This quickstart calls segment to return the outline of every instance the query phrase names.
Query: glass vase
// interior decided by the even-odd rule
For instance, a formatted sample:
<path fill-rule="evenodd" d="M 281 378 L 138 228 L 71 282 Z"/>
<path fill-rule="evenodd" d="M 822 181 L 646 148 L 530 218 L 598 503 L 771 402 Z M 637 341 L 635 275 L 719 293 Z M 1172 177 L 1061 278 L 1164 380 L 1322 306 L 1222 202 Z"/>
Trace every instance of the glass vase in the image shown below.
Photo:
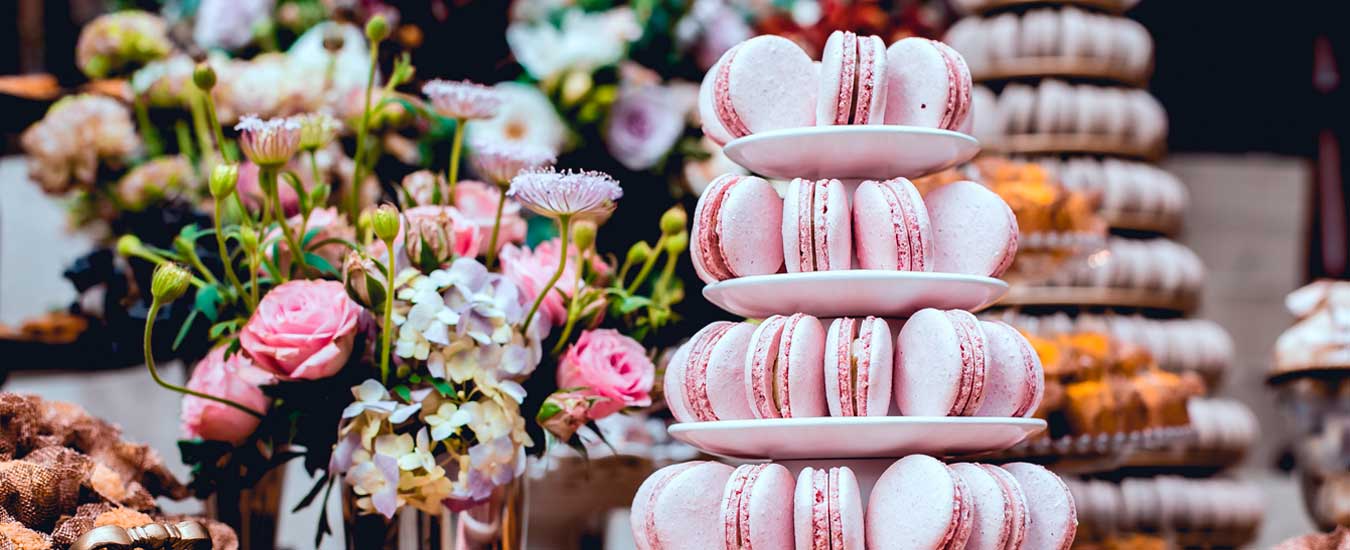
<path fill-rule="evenodd" d="M 350 550 L 519 550 L 523 548 L 523 536 L 525 532 L 524 481 L 519 479 L 496 490 L 488 501 L 463 511 L 453 512 L 447 509 L 441 515 L 431 515 L 408 506 L 402 507 L 390 521 L 380 515 L 360 514 L 355 505 L 355 496 L 350 490 L 344 491 L 343 506 L 346 531 L 346 547 Z"/>

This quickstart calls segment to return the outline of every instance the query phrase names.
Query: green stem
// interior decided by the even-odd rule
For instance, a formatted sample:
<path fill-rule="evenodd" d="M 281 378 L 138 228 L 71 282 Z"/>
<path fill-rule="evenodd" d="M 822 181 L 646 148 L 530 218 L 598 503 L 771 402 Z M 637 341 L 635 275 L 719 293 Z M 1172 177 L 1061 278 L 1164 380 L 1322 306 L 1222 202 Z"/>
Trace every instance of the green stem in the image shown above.
<path fill-rule="evenodd" d="M 207 394 L 169 383 L 161 378 L 154 361 L 152 349 L 152 334 L 155 320 L 162 305 L 158 299 L 153 299 L 148 310 L 143 341 L 145 362 L 154 381 L 159 385 L 167 389 L 183 394 L 218 402 L 240 410 L 258 418 L 263 418 L 264 415 L 248 407 L 231 400 Z"/>
<path fill-rule="evenodd" d="M 568 257 L 567 251 L 569 246 L 570 228 L 570 215 L 563 215 L 558 220 L 560 231 L 560 239 L 561 249 L 559 266 L 549 281 L 540 291 L 526 317 L 521 332 L 528 334 L 528 330 L 534 317 L 542 303 L 564 272 Z"/>
<path fill-rule="evenodd" d="M 270 193 L 278 223 L 289 248 L 292 260 L 302 276 L 307 272 L 307 266 L 304 259 L 304 251 L 299 245 L 298 241 L 287 220 L 279 194 L 276 167 L 268 166 L 260 166 L 260 180 L 265 188 Z"/>
<path fill-rule="evenodd" d="M 486 266 L 489 270 L 493 267 L 498 247 L 497 246 L 500 228 L 504 210 L 504 205 L 506 201 L 506 189 L 498 185 L 500 194 L 495 216 L 488 249 L 486 255 Z"/>
<path fill-rule="evenodd" d="M 630 295 L 637 290 L 649 275 L 655 263 L 661 255 L 667 237 L 663 234 L 655 246 L 652 253 L 648 256 L 638 274 L 630 284 L 626 290 Z"/>
<path fill-rule="evenodd" d="M 375 42 L 370 47 L 370 64 L 364 97 L 363 112 L 357 129 L 356 144 L 357 149 L 354 158 L 354 168 L 352 185 L 347 198 L 347 207 L 349 219 L 356 220 L 359 216 L 359 191 L 363 176 L 365 155 L 365 141 L 370 121 L 370 106 L 372 93 L 378 61 L 379 43 Z"/>
<path fill-rule="evenodd" d="M 209 168 L 214 166 L 216 162 L 215 150 L 211 143 L 211 140 L 207 126 L 206 116 L 200 103 L 189 98 L 188 102 L 189 104 L 194 130 L 205 165 Z"/>
<path fill-rule="evenodd" d="M 576 310 L 576 306 L 578 302 L 577 298 L 574 294 L 569 300 L 567 321 L 562 332 L 551 353 L 556 356 L 562 351 L 565 344 L 567 342 L 579 316 Z"/>
<path fill-rule="evenodd" d="M 250 311 L 256 308 L 256 304 L 250 300 L 244 287 L 233 268 L 230 255 L 227 249 L 222 223 L 224 200 L 228 200 L 228 196 L 215 201 L 214 208 L 215 237 L 224 272 L 231 285 L 236 289 L 240 297 L 244 299 Z"/>
<path fill-rule="evenodd" d="M 381 382 L 387 385 L 389 377 L 389 366 L 392 353 L 391 348 L 391 341 L 393 329 L 392 317 L 393 303 L 393 289 L 394 273 L 396 258 L 395 252 L 392 242 L 386 242 L 386 247 L 388 251 L 388 263 L 385 271 L 387 284 L 391 285 L 384 300 L 384 321 L 382 333 L 381 366 Z"/>
<path fill-rule="evenodd" d="M 452 147 L 451 157 L 447 172 L 449 203 L 452 207 L 455 202 L 454 194 L 456 185 L 458 180 L 458 174 L 463 145 L 463 141 L 465 132 L 466 120 L 457 118 Z"/>
<path fill-rule="evenodd" d="M 157 157 L 163 155 L 163 147 L 160 135 L 149 119 L 148 108 L 144 97 L 135 97 L 133 103 L 139 129 L 139 133 L 144 137 L 147 155 L 151 157 Z"/>
<path fill-rule="evenodd" d="M 204 275 L 206 281 L 213 285 L 219 284 L 219 282 L 211 271 L 207 269 L 194 249 L 187 249 L 183 254 L 187 262 Z"/>
<path fill-rule="evenodd" d="M 250 276 L 250 301 L 255 309 L 259 301 L 259 290 L 258 275 L 259 267 L 258 263 L 259 255 L 259 250 L 253 250 L 249 252 Z"/>
<path fill-rule="evenodd" d="M 310 162 L 313 179 L 315 185 L 326 185 L 326 182 L 322 180 L 317 158 L 317 150 L 310 150 L 309 153 Z M 312 205 L 318 207 L 327 206 L 325 205 Z"/>
<path fill-rule="evenodd" d="M 225 141 L 222 129 L 218 118 L 216 112 L 213 99 L 209 91 L 203 91 L 203 103 L 205 107 L 207 121 L 213 132 L 220 155 L 227 162 L 234 162 Z"/>

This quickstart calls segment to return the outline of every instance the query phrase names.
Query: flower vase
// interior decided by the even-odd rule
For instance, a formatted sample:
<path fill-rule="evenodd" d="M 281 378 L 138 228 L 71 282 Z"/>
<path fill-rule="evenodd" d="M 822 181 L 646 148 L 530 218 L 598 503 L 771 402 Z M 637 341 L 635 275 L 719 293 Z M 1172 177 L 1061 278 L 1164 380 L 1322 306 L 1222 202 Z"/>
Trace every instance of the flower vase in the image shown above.
<path fill-rule="evenodd" d="M 284 467 L 276 467 L 264 474 L 252 488 L 220 487 L 206 502 L 207 514 L 212 518 L 230 526 L 238 535 L 240 550 L 268 550 L 276 547 L 277 522 L 280 512 L 281 494 L 284 481 Z"/>
<path fill-rule="evenodd" d="M 496 490 L 488 501 L 463 511 L 453 512 L 447 509 L 441 515 L 431 515 L 408 506 L 402 507 L 391 521 L 377 514 L 360 514 L 355 505 L 355 496 L 349 491 L 344 492 L 344 515 L 346 522 L 346 547 L 351 550 L 519 550 L 523 547 L 522 538 L 525 532 L 524 481 L 518 480 Z"/>

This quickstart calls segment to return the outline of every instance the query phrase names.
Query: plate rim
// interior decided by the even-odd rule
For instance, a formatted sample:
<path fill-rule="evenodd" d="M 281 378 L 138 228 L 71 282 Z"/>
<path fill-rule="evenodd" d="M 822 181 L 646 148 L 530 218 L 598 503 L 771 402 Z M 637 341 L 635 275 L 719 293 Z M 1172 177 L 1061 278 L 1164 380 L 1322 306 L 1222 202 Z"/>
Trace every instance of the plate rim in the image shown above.
<path fill-rule="evenodd" d="M 889 416 L 840 417 L 832 416 L 789 418 L 720 420 L 710 421 L 672 423 L 666 428 L 670 434 L 698 431 L 727 431 L 743 429 L 767 428 L 799 428 L 806 424 L 819 424 L 823 427 L 858 426 L 881 426 L 897 424 L 929 424 L 979 426 L 1004 426 L 1031 429 L 1036 428 L 1045 429 L 1049 426 L 1046 420 L 1038 418 L 1012 417 L 961 417 L 939 416 L 905 416 L 893 415 Z"/>
<path fill-rule="evenodd" d="M 872 281 L 887 283 L 903 281 L 918 281 L 942 283 L 957 283 L 976 284 L 996 288 L 997 292 L 993 294 L 981 304 L 967 309 L 972 312 L 981 311 L 1001 302 L 1009 293 L 1011 288 L 1008 282 L 999 278 L 951 272 L 935 272 L 859 269 L 846 270 L 781 273 L 740 277 L 705 284 L 701 292 L 704 298 L 720 309 L 739 315 L 735 310 L 721 306 L 709 293 L 734 291 L 742 286 L 767 283 L 780 284 L 810 282 L 814 279 L 831 279 L 837 283 Z"/>
<path fill-rule="evenodd" d="M 740 152 L 744 148 L 753 146 L 760 142 L 790 139 L 809 139 L 820 136 L 833 137 L 848 135 L 902 135 L 940 137 L 967 143 L 973 152 L 966 158 L 944 163 L 948 167 L 957 165 L 977 156 L 983 148 L 979 140 L 972 135 L 952 130 L 910 125 L 876 124 L 878 125 L 843 125 L 809 126 L 776 129 L 747 135 L 735 139 L 722 146 L 723 152 L 729 159 L 753 173 L 766 175 L 770 177 L 779 177 L 759 170 L 760 167 L 743 163 Z"/>

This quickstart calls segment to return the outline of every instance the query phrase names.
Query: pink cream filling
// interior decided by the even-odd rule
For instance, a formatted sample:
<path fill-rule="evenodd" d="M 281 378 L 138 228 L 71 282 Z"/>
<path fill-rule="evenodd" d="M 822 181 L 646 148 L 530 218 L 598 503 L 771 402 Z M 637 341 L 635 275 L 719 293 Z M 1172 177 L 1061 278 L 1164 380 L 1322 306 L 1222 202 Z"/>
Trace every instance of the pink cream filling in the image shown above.
<path fill-rule="evenodd" d="M 827 271 L 837 268 L 831 264 L 831 259 L 829 255 L 829 241 L 830 233 L 827 226 L 828 222 L 828 202 L 827 197 L 829 189 L 829 180 L 819 180 L 814 185 L 813 209 L 815 213 L 814 236 L 816 271 Z"/>
<path fill-rule="evenodd" d="M 948 317 L 957 333 L 959 343 L 962 369 L 957 397 L 949 416 L 968 416 L 975 413 L 973 405 L 978 402 L 977 396 L 982 395 L 985 366 L 985 355 L 982 343 L 976 338 L 972 319 L 958 312 L 947 312 Z"/>
<path fill-rule="evenodd" d="M 968 108 L 970 89 L 961 89 L 961 81 L 955 58 L 953 57 L 953 53 L 944 48 L 942 44 L 936 41 L 932 41 L 933 46 L 938 50 L 944 61 L 947 73 L 949 86 L 947 99 L 943 116 L 939 124 L 940 129 L 955 130 L 957 121 L 962 120 L 961 114 Z"/>
<path fill-rule="evenodd" d="M 1059 550 L 1068 550 L 1071 546 L 1076 534 L 1078 522 L 1076 514 L 1076 507 L 1073 502 L 1072 494 L 1059 476 L 1052 473 L 1057 484 L 1065 493 L 1069 500 L 1067 529 L 1065 535 L 1065 540 Z"/>
<path fill-rule="evenodd" d="M 740 507 L 748 482 L 750 467 L 743 467 L 736 470 L 728 482 L 730 493 L 726 496 L 723 504 L 724 532 L 725 548 L 740 548 L 739 542 L 740 536 Z"/>
<path fill-rule="evenodd" d="M 751 367 L 751 377 L 750 381 L 756 408 L 762 418 L 778 418 L 779 414 L 771 396 L 768 367 L 772 357 L 776 356 L 778 343 L 783 332 L 782 326 L 786 319 L 778 315 L 765 320 L 760 330 L 760 337 L 754 343 L 754 352 Z"/>
<path fill-rule="evenodd" d="M 868 124 L 870 116 L 870 104 L 873 93 L 875 65 L 874 56 L 874 40 L 858 40 L 859 64 L 857 91 L 857 97 L 854 107 L 853 124 L 863 125 Z"/>
<path fill-rule="evenodd" d="M 657 509 L 656 508 L 657 500 L 662 490 L 679 474 L 697 465 L 696 463 L 685 463 L 674 467 L 663 477 L 657 481 L 648 498 L 646 514 L 644 520 L 646 541 L 650 549 L 654 550 L 660 548 L 660 542 L 657 535 L 655 526 Z"/>
<path fill-rule="evenodd" d="M 853 32 L 845 31 L 843 36 L 842 55 L 840 75 L 840 85 L 838 90 L 835 120 L 835 125 L 845 125 L 849 123 L 850 109 L 850 103 L 853 99 L 853 89 L 856 76 L 858 51 L 857 44 L 857 37 Z"/>
<path fill-rule="evenodd" d="M 812 472 L 812 486 L 813 500 L 811 510 L 812 515 L 811 550 L 831 550 L 832 539 L 830 529 L 831 515 L 830 511 L 828 475 L 825 470 L 817 469 Z"/>
<path fill-rule="evenodd" d="M 698 237 L 704 244 L 701 248 L 701 259 L 706 269 L 716 278 L 720 280 L 727 280 L 735 277 L 726 261 L 725 254 L 721 247 L 721 241 L 718 215 L 725 198 L 732 186 L 740 181 L 739 176 L 731 176 L 711 190 L 708 200 L 700 214 L 700 229 Z"/>
<path fill-rule="evenodd" d="M 751 133 L 736 112 L 730 96 L 730 68 L 739 48 L 733 48 L 727 55 L 720 66 L 714 85 L 714 95 L 716 111 L 723 125 L 733 137 L 743 137 Z"/>
<path fill-rule="evenodd" d="M 897 251 L 897 264 L 896 269 L 902 271 L 921 271 L 921 266 L 916 268 L 915 263 L 923 264 L 920 259 L 916 263 L 916 258 L 921 256 L 913 246 L 913 241 L 918 232 L 917 221 L 912 210 L 912 205 L 907 205 L 897 188 L 899 184 L 888 182 L 881 182 L 880 188 L 890 210 L 892 219 L 892 224 L 897 230 L 895 236 Z"/>
<path fill-rule="evenodd" d="M 816 271 L 816 262 L 812 251 L 814 236 L 812 221 L 813 202 L 815 195 L 814 190 L 815 182 L 808 180 L 798 180 L 798 221 L 797 225 L 798 231 L 798 271 L 803 272 Z"/>
<path fill-rule="evenodd" d="M 1026 373 L 1027 382 L 1022 401 L 1014 412 L 1012 417 L 1024 417 L 1034 411 L 1029 410 L 1035 399 L 1035 395 L 1040 388 L 1041 380 L 1036 376 L 1035 367 L 1034 351 L 1025 339 L 1018 337 L 1018 344 Z"/>
<path fill-rule="evenodd" d="M 867 317 L 861 324 L 859 339 L 862 344 L 859 353 L 856 378 L 855 403 L 856 416 L 865 416 L 869 415 L 868 406 L 868 398 L 870 390 L 870 369 L 872 334 L 877 330 L 877 324 L 885 322 L 873 317 Z"/>
<path fill-rule="evenodd" d="M 840 409 L 841 416 L 855 416 L 852 373 L 853 366 L 852 355 L 852 350 L 857 320 L 849 318 L 842 318 L 840 325 L 840 332 L 837 336 L 838 340 L 836 377 L 838 381 Z"/>
<path fill-rule="evenodd" d="M 1013 502 L 1014 497 L 1011 488 L 1006 480 L 997 475 L 989 473 L 995 480 L 1003 497 L 1003 512 L 1001 525 L 998 537 L 998 547 L 1007 550 L 1013 550 L 1020 547 L 1020 543 L 1015 546 L 1011 544 L 1012 541 L 1015 510 Z"/>
<path fill-rule="evenodd" d="M 844 550 L 844 530 L 842 516 L 842 504 L 839 490 L 840 486 L 839 477 L 839 468 L 830 468 L 828 475 L 828 488 L 829 494 L 828 503 L 830 522 L 829 530 L 832 547 L 837 550 Z"/>
<path fill-rule="evenodd" d="M 968 534 L 964 537 L 960 536 L 963 525 L 969 521 L 971 509 L 963 503 L 963 483 L 955 474 L 951 474 L 953 485 L 953 515 L 951 522 L 938 547 L 941 550 L 962 550 L 968 541 Z"/>
<path fill-rule="evenodd" d="M 689 368 L 684 382 L 686 395 L 693 411 L 700 421 L 713 421 L 717 419 L 711 405 L 707 390 L 707 371 L 712 352 L 716 344 L 734 325 L 730 323 L 726 323 L 713 329 L 706 337 L 699 340 L 691 351 Z"/>
<path fill-rule="evenodd" d="M 742 550 L 753 550 L 750 529 L 750 497 L 749 493 L 760 475 L 769 466 L 764 464 L 751 467 L 748 472 L 742 492 L 739 496 L 738 513 L 738 518 L 741 543 L 739 547 Z M 734 545 L 727 548 L 736 548 Z"/>
<path fill-rule="evenodd" d="M 779 343 L 779 353 L 775 380 L 777 389 L 779 414 L 784 418 L 792 418 L 790 403 L 790 368 L 789 360 L 791 353 L 792 337 L 797 326 L 804 319 L 801 313 L 793 315 L 786 320 Z"/>

